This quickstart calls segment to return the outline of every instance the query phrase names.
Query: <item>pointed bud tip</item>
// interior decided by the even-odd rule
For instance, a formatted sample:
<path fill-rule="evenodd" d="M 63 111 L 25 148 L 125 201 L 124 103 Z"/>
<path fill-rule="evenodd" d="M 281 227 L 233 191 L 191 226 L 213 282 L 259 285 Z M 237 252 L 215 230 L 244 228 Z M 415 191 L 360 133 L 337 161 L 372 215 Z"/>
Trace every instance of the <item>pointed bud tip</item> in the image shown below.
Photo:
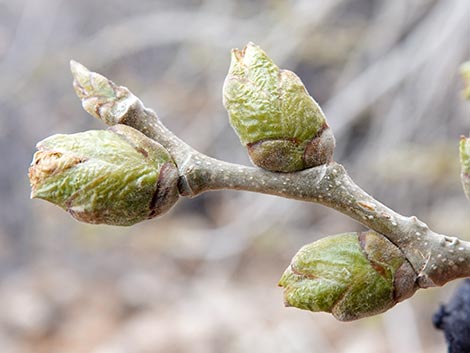
<path fill-rule="evenodd" d="M 70 59 L 70 69 L 74 78 L 76 79 L 80 76 L 86 74 L 87 74 L 90 72 L 85 66 L 78 62 L 72 59 L 71 61 Z"/>
<path fill-rule="evenodd" d="M 231 51 L 232 56 L 232 60 L 236 60 L 239 63 L 245 66 L 248 66 L 255 63 L 254 57 L 258 56 L 262 56 L 268 58 L 267 54 L 257 45 L 252 42 L 248 42 L 243 49 L 233 48 Z"/>
<path fill-rule="evenodd" d="M 77 65 L 81 65 L 80 63 L 72 59 L 69 61 L 71 70 L 72 72 Z"/>
<path fill-rule="evenodd" d="M 85 110 L 89 112 L 92 115 L 98 118 L 100 117 L 97 108 L 101 106 L 105 103 L 116 98 L 116 90 L 117 88 L 115 84 L 104 76 L 98 73 L 91 71 L 83 65 L 71 59 L 70 66 L 73 78 L 73 86 L 78 97 L 82 100 L 82 104 Z M 87 99 L 92 99 L 92 101 L 86 102 Z"/>
<path fill-rule="evenodd" d="M 89 96 L 92 89 L 90 82 L 90 76 L 91 72 L 84 66 L 78 62 L 70 59 L 70 69 L 72 74 L 73 80 L 73 86 L 76 93 L 79 98 L 83 99 Z"/>
<path fill-rule="evenodd" d="M 250 42 L 247 43 L 243 49 L 243 51 L 244 53 L 249 52 L 258 51 L 262 51 L 262 49 L 257 45 L 250 41 Z"/>
<path fill-rule="evenodd" d="M 232 48 L 234 49 L 231 49 L 232 60 L 236 60 L 237 62 L 241 62 L 243 58 L 244 54 L 244 51 L 237 48 Z"/>

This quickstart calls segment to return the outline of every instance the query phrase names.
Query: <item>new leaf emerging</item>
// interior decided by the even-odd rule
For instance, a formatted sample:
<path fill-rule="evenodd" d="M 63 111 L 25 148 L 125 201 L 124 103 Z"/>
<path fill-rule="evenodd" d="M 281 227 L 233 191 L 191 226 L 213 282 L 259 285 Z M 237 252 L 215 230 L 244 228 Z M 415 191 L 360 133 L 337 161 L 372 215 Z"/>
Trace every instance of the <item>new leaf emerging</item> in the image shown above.
<path fill-rule="evenodd" d="M 335 143 L 334 137 L 319 106 L 308 93 L 298 76 L 293 72 L 286 70 L 282 70 L 267 56 L 265 52 L 253 43 L 249 43 L 243 50 L 233 49 L 229 71 L 224 84 L 223 93 L 224 105 L 229 114 L 231 124 L 242 142 L 247 148 L 251 159 L 254 164 L 267 170 L 285 172 L 292 172 L 328 163 L 332 160 Z"/>
<path fill-rule="evenodd" d="M 290 265 L 286 270 L 280 280 L 279 285 L 284 288 L 284 298 L 286 306 L 291 306 L 316 312 L 321 311 L 332 313 L 338 320 L 347 321 L 354 320 L 386 311 L 397 303 L 411 296 L 417 289 L 415 282 L 416 274 L 400 250 L 383 236 L 373 231 L 359 233 L 346 233 L 327 237 L 305 246 L 295 255 Z"/>
<path fill-rule="evenodd" d="M 178 174 L 176 167 L 167 151 L 160 145 L 133 128 L 123 125 L 116 125 L 107 130 L 96 130 L 68 135 L 58 134 L 47 138 L 37 144 L 38 150 L 35 154 L 29 172 L 29 176 L 32 189 L 31 197 L 45 199 L 63 208 L 79 221 L 90 223 L 101 223 L 124 226 L 131 225 L 163 213 L 173 206 L 178 198 L 177 182 Z"/>

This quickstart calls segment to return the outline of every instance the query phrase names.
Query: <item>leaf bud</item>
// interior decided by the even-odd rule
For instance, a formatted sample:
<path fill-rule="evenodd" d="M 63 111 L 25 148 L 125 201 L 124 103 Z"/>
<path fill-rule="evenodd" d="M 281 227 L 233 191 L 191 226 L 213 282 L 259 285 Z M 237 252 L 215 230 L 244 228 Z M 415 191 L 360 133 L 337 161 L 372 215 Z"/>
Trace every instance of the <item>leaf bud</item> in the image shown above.
<path fill-rule="evenodd" d="M 165 148 L 133 128 L 123 125 L 116 125 L 106 130 L 94 130 L 69 135 L 59 134 L 47 138 L 37 144 L 38 151 L 34 155 L 29 172 L 29 177 L 32 189 L 31 197 L 44 199 L 59 206 L 71 214 L 76 219 L 83 222 L 96 224 L 101 223 L 124 226 L 131 225 L 164 213 L 172 207 L 179 197 L 177 186 L 178 171 L 171 157 Z"/>
<path fill-rule="evenodd" d="M 264 51 L 253 43 L 249 43 L 243 50 L 233 49 L 229 71 L 224 83 L 223 91 L 224 105 L 228 112 L 231 124 L 239 137 L 242 144 L 246 146 L 251 159 L 254 164 L 267 170 L 285 172 L 292 172 L 328 163 L 332 160 L 335 143 L 335 139 L 320 107 L 309 94 L 298 76 L 289 70 L 281 70 L 267 55 Z"/>
<path fill-rule="evenodd" d="M 279 285 L 284 288 L 285 305 L 316 312 L 321 311 L 332 313 L 338 320 L 345 321 L 354 320 L 384 312 L 399 302 L 413 295 L 417 288 L 415 281 L 416 275 L 413 269 L 399 249 L 382 235 L 372 231 L 360 233 L 346 233 L 327 237 L 305 246 L 296 254 L 280 280 Z"/>
<path fill-rule="evenodd" d="M 124 86 L 119 86 L 99 73 L 89 71 L 86 67 L 79 63 L 72 60 L 70 63 L 71 71 L 74 79 L 72 84 L 77 95 L 81 100 L 83 109 L 96 118 L 102 120 L 109 125 L 114 125 L 124 123 L 127 119 L 140 114 L 144 108 L 142 102 Z"/>

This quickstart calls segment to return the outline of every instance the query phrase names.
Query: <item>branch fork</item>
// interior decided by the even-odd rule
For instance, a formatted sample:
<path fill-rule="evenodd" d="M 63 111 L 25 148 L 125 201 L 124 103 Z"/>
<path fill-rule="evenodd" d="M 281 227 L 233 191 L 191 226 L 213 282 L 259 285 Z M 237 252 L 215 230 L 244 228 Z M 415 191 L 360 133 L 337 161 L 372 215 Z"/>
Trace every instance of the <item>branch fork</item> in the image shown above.
<path fill-rule="evenodd" d="M 333 236 L 307 246 L 296 255 L 279 283 L 285 290 L 286 305 L 314 311 L 331 311 L 339 320 L 350 320 L 379 313 L 412 295 L 416 289 L 440 286 L 454 279 L 470 276 L 470 243 L 454 237 L 436 233 L 414 216 L 408 217 L 401 215 L 379 202 L 354 183 L 342 165 L 334 161 L 332 157 L 335 142 L 321 109 L 309 95 L 299 78 L 289 71 L 280 70 L 260 48 L 251 43 L 242 51 L 233 50 L 232 61 L 224 88 L 224 102 L 235 130 L 247 148 L 254 163 L 261 167 L 251 167 L 230 163 L 212 158 L 197 151 L 176 136 L 163 125 L 154 111 L 145 107 L 141 101 L 125 87 L 119 86 L 101 75 L 90 71 L 77 62 L 71 62 L 75 90 L 87 112 L 111 126 L 127 125 L 145 135 L 148 140 L 164 149 L 159 158 L 158 169 L 170 161 L 177 172 L 173 174 L 160 168 L 158 183 L 166 185 L 168 204 L 157 203 L 165 211 L 177 200 L 175 192 L 181 196 L 194 197 L 206 191 L 226 189 L 250 191 L 317 203 L 334 209 L 354 219 L 371 230 L 365 233 Z M 378 290 L 377 301 L 364 305 L 366 291 Z M 353 276 L 341 277 L 348 268 L 363 268 Z M 37 176 L 38 163 L 33 163 L 29 174 Z M 329 301 L 333 292 L 340 296 L 342 301 Z M 366 277 L 360 277 L 361 289 L 357 289 L 357 277 L 366 272 Z M 305 157 L 306 153 L 321 155 L 321 158 Z M 123 225 L 135 223 L 133 218 L 130 222 L 122 221 Z M 325 252 L 322 256 L 318 249 Z"/>

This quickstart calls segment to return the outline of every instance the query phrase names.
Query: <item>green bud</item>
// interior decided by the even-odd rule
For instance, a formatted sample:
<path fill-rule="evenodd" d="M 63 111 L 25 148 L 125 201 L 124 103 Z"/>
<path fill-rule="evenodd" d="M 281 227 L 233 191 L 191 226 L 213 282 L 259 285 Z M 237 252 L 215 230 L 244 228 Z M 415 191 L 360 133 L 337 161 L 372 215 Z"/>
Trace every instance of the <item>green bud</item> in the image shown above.
<path fill-rule="evenodd" d="M 140 111 L 144 109 L 142 102 L 125 87 L 117 85 L 113 82 L 100 74 L 90 71 L 84 66 L 79 63 L 72 60 L 70 63 L 72 74 L 74 79 L 73 84 L 77 96 L 81 99 L 84 110 L 93 116 L 104 121 L 107 125 L 113 125 L 125 122 L 126 118 L 130 116 L 138 115 Z"/>
<path fill-rule="evenodd" d="M 461 175 L 461 180 L 465 194 L 469 200 L 470 198 L 470 138 L 465 137 L 461 135 L 459 147 L 460 153 Z"/>
<path fill-rule="evenodd" d="M 242 144 L 247 146 L 250 157 L 255 165 L 271 171 L 291 172 L 328 163 L 332 160 L 335 140 L 321 109 L 308 93 L 304 85 L 296 74 L 287 70 L 280 70 L 262 49 L 250 42 L 243 50 L 232 49 L 231 64 L 223 88 L 224 105 L 229 114 L 231 124 L 238 135 Z"/>
<path fill-rule="evenodd" d="M 127 226 L 156 216 L 165 212 L 173 206 L 179 197 L 177 187 L 178 171 L 171 157 L 164 147 L 132 128 L 124 125 L 116 125 L 106 130 L 96 130 L 68 135 L 60 134 L 51 136 L 38 143 L 29 172 L 29 176 L 32 189 L 31 197 L 44 199 L 61 207 L 70 213 L 76 219 L 83 222 Z"/>
<path fill-rule="evenodd" d="M 305 246 L 297 253 L 281 278 L 279 285 L 284 288 L 285 305 L 316 312 L 323 311 L 332 313 L 338 320 L 349 321 L 376 314 L 386 311 L 397 303 L 411 296 L 417 288 L 415 284 L 416 274 L 399 249 L 383 236 L 373 231 L 359 233 L 346 233 L 327 237 Z"/>

